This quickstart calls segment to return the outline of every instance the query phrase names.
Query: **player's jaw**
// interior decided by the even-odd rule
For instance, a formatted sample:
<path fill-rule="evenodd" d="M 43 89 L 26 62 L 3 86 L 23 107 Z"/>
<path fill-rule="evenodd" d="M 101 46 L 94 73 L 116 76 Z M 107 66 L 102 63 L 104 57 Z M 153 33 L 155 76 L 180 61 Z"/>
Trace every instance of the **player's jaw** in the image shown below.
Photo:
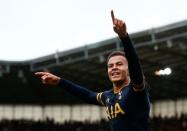
<path fill-rule="evenodd" d="M 112 83 L 121 82 L 119 83 L 123 82 L 121 83 L 125 82 L 128 76 L 127 73 L 128 75 L 128 64 L 126 60 L 123 56 L 115 56 L 111 58 L 110 57 L 108 64 L 108 73 L 109 79 L 110 79 Z"/>

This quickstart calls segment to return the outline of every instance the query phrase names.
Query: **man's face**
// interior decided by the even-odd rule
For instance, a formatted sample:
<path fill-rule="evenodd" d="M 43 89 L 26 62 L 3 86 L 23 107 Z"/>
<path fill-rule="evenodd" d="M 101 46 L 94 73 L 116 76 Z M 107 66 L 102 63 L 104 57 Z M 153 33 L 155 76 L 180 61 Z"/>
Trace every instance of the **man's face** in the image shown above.
<path fill-rule="evenodd" d="M 128 63 L 126 58 L 122 56 L 118 55 L 116 56 L 114 56 L 109 59 L 108 64 L 108 75 L 110 80 L 114 83 L 119 82 L 123 82 L 123 81 L 125 82 L 128 76 Z"/>

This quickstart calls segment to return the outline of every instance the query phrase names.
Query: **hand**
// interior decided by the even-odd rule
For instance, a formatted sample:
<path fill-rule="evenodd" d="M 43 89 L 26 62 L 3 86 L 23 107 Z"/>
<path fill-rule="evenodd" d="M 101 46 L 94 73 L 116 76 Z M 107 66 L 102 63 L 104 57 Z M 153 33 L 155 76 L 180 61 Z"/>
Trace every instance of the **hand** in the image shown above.
<path fill-rule="evenodd" d="M 123 38 L 127 36 L 126 26 L 125 22 L 119 19 L 115 18 L 113 10 L 111 10 L 111 15 L 113 24 L 113 28 L 116 33 L 117 33 L 119 37 Z"/>
<path fill-rule="evenodd" d="M 36 72 L 35 75 L 40 77 L 42 81 L 43 84 L 51 85 L 55 86 L 59 84 L 61 78 L 50 73 L 46 72 Z"/>

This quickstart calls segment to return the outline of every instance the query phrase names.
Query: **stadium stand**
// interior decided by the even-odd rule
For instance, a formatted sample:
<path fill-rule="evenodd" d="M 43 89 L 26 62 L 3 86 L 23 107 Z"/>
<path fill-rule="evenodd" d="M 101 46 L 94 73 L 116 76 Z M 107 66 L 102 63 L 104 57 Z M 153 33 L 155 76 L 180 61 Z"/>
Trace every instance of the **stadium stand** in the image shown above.
<path fill-rule="evenodd" d="M 98 121 L 93 123 L 88 121 L 82 122 L 73 121 L 69 122 L 61 123 L 55 123 L 54 120 L 50 119 L 46 119 L 45 121 L 41 121 L 25 120 L 2 120 L 0 123 L 0 130 L 5 131 L 60 131 L 58 130 L 67 131 L 109 131 L 109 125 L 106 120 L 104 120 Z M 151 119 L 151 123 L 152 131 L 186 131 L 187 129 L 187 116 L 184 116 L 184 115 L 179 118 L 176 117 L 168 118 L 155 117 Z"/>
<path fill-rule="evenodd" d="M 24 130 L 33 131 L 36 125 L 37 130 L 50 130 L 50 126 L 58 129 L 64 128 L 70 130 L 67 126 L 74 127 L 78 131 L 86 130 L 92 122 L 93 127 L 90 131 L 95 128 L 95 129 L 103 131 L 107 130 L 108 125 L 105 121 L 107 117 L 100 115 L 104 113 L 104 109 L 87 105 L 82 101 L 78 99 L 59 88 L 45 88 L 36 77 L 32 74 L 37 71 L 48 71 L 71 80 L 79 84 L 87 87 L 95 91 L 103 91 L 110 88 L 111 84 L 107 77 L 106 70 L 106 59 L 108 54 L 112 51 L 121 49 L 120 40 L 116 38 L 109 39 L 67 51 L 59 52 L 46 56 L 26 61 L 0 61 L 0 120 L 0 130 L 10 130 L 13 128 L 16 130 Z M 187 123 L 186 116 L 181 114 L 187 114 L 187 92 L 186 88 L 187 82 L 187 20 L 176 23 L 131 34 L 130 35 L 134 43 L 141 61 L 147 82 L 150 84 L 150 89 L 152 105 L 152 109 L 151 114 L 153 131 L 178 131 L 182 131 L 187 129 Z M 169 67 L 173 70 L 171 75 L 156 75 L 155 71 Z M 90 122 L 84 123 L 85 129 L 79 128 L 80 122 L 88 119 L 92 119 Z M 81 117 L 86 111 L 88 112 L 83 118 Z M 19 129 L 19 124 L 23 126 Z M 69 116 L 64 116 L 65 114 L 69 114 Z M 102 121 L 101 124 L 96 121 Z M 158 84 L 162 82 L 162 86 Z M 71 121 L 65 123 L 67 120 Z"/>

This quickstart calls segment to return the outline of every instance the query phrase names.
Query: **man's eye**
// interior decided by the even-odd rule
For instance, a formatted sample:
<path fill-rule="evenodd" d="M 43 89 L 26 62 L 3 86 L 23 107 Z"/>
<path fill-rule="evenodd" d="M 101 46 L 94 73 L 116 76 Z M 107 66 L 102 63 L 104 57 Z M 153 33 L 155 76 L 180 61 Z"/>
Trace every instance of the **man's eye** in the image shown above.
<path fill-rule="evenodd" d="M 117 65 L 122 65 L 122 63 L 117 63 Z"/>
<path fill-rule="evenodd" d="M 111 68 L 112 66 L 113 65 L 108 65 L 108 68 Z"/>

